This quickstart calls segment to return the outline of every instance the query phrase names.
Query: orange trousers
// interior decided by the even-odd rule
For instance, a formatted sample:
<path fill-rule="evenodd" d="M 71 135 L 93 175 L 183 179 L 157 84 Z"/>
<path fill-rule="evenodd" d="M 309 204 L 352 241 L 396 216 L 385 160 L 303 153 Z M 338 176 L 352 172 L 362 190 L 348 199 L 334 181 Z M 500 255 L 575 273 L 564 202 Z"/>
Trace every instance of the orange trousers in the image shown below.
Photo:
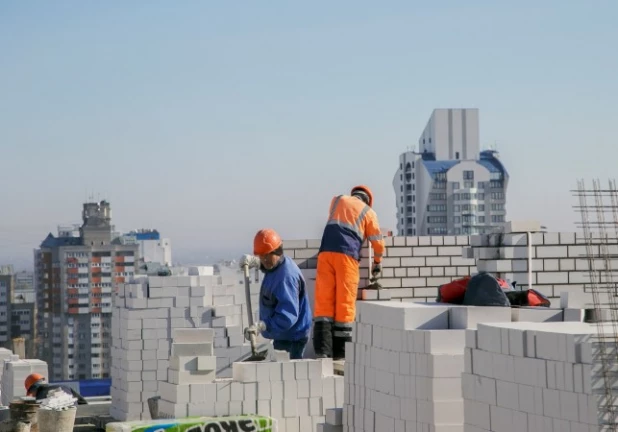
<path fill-rule="evenodd" d="M 359 279 L 359 262 L 353 258 L 342 253 L 332 252 L 322 252 L 318 255 L 315 288 L 314 318 L 325 318 L 334 319 L 335 323 L 348 324 L 354 322 Z"/>

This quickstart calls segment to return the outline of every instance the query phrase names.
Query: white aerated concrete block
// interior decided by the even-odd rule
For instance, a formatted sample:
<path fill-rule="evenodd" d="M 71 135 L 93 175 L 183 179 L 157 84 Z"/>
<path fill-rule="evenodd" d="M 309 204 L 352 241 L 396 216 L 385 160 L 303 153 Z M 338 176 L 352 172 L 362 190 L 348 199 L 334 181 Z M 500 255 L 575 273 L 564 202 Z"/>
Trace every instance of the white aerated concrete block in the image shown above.
<path fill-rule="evenodd" d="M 449 313 L 450 329 L 475 329 L 478 323 L 505 322 L 511 322 L 511 308 L 507 307 L 492 307 L 470 306 L 463 306 L 459 307 L 451 307 Z"/>

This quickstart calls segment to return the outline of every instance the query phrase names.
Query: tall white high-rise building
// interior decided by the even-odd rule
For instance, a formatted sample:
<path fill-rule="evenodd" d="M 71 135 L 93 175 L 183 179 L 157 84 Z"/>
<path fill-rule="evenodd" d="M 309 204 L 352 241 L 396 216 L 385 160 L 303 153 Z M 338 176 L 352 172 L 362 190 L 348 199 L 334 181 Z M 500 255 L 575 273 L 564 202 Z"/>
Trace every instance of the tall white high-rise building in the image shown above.
<path fill-rule="evenodd" d="M 408 151 L 400 155 L 399 166 L 393 181 L 397 204 L 397 235 L 447 235 L 472 234 L 489 232 L 503 224 L 506 216 L 506 194 L 509 176 L 496 151 L 490 150 L 481 151 L 479 135 L 479 109 L 435 109 L 432 114 L 419 140 L 418 151 Z"/>

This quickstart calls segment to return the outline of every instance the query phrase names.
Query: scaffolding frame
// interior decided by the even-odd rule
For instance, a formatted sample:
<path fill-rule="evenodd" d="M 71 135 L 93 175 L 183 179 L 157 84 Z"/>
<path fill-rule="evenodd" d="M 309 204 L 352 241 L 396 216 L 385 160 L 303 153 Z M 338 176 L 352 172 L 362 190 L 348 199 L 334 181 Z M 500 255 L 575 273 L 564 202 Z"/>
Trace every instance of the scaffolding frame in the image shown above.
<path fill-rule="evenodd" d="M 587 187 L 584 180 L 578 180 L 577 189 L 571 192 L 578 198 L 579 205 L 574 207 L 580 214 L 581 221 L 576 225 L 582 230 L 590 279 L 589 286 L 593 301 L 594 320 L 597 332 L 591 338 L 593 361 L 593 391 L 598 403 L 598 418 L 604 432 L 618 432 L 618 396 L 614 387 L 618 377 L 616 369 L 618 362 L 618 214 L 618 190 L 615 179 L 609 179 L 607 188 L 603 187 L 598 179 L 594 179 L 591 187 Z"/>

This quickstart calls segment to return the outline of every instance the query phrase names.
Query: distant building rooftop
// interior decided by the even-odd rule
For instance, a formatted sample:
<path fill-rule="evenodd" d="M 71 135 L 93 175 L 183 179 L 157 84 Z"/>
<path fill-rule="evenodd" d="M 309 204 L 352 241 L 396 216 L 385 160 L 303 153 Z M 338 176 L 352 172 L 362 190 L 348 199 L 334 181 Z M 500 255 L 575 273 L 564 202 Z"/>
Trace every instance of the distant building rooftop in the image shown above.
<path fill-rule="evenodd" d="M 439 161 L 435 160 L 435 155 L 432 153 L 422 153 L 422 163 L 426 168 L 431 176 L 434 177 L 438 173 L 446 172 L 454 166 L 461 162 L 461 160 L 449 160 Z M 496 156 L 497 152 L 490 150 L 485 150 L 480 153 L 480 159 L 475 162 L 486 168 L 492 173 L 502 173 L 507 176 L 507 172 L 504 166 Z"/>
<path fill-rule="evenodd" d="M 76 246 L 83 245 L 82 237 L 56 237 L 51 233 L 49 233 L 45 240 L 41 243 L 40 248 L 51 248 L 65 246 Z"/>

